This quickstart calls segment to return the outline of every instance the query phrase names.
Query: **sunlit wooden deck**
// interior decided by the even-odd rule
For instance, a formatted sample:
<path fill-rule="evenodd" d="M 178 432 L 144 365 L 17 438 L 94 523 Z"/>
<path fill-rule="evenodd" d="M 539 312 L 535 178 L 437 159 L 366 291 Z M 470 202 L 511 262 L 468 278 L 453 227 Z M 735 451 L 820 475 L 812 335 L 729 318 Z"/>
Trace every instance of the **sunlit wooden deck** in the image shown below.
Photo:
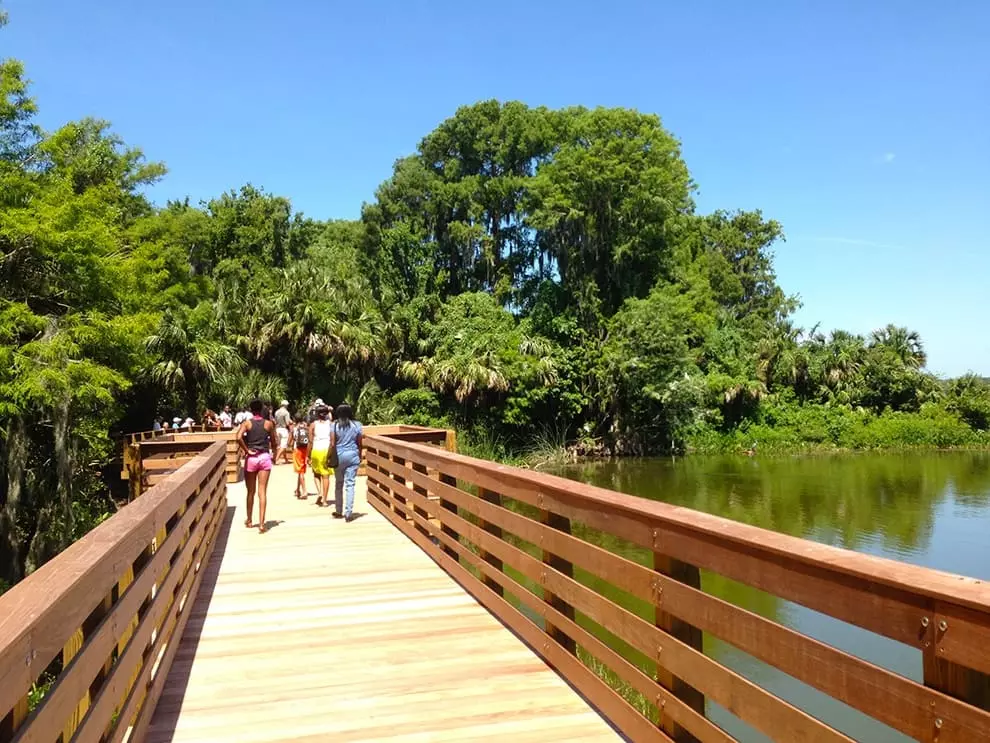
<path fill-rule="evenodd" d="M 619 739 L 617 733 L 564 681 L 383 516 L 365 504 L 366 479 L 359 478 L 356 510 L 365 515 L 350 524 L 330 519 L 330 509 L 316 508 L 314 495 L 303 503 L 292 496 L 294 476 L 290 466 L 280 465 L 272 476 L 267 518 L 272 528 L 265 536 L 244 527 L 244 484 L 229 485 L 227 514 L 148 733 L 148 741 L 395 741 L 591 741 Z"/>

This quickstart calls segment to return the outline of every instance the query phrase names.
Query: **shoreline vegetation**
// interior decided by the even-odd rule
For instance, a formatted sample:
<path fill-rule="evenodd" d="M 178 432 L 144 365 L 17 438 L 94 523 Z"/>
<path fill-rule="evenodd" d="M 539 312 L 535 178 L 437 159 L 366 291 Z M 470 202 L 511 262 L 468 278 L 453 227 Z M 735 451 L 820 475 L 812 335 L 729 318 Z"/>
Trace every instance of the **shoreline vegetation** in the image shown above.
<path fill-rule="evenodd" d="M 656 115 L 623 108 L 550 108 L 490 100 L 461 107 L 400 157 L 356 220 L 318 220 L 293 210 L 290 199 L 247 184 L 196 204 L 183 196 L 160 205 L 150 202 L 146 189 L 166 176 L 166 167 L 124 143 L 105 120 L 81 119 L 49 131 L 41 127 L 22 62 L 0 59 L 0 581 L 17 582 L 113 512 L 118 438 L 125 432 L 149 429 L 155 416 L 201 418 L 204 410 L 261 399 L 350 401 L 365 424 L 403 422 L 457 428 L 465 453 L 548 466 L 564 453 L 623 455 L 693 452 L 769 452 L 821 447 L 849 448 L 987 446 L 990 423 L 990 384 L 974 374 L 947 381 L 930 374 L 921 337 L 893 323 L 866 334 L 796 327 L 791 318 L 800 301 L 776 283 L 773 251 L 785 249 L 783 226 L 758 211 L 697 211 L 694 183 L 678 141 Z"/>
<path fill-rule="evenodd" d="M 844 417 L 844 425 L 834 426 L 828 431 L 778 427 L 761 424 L 726 432 L 708 430 L 700 433 L 677 452 L 677 456 L 732 455 L 751 457 L 852 455 L 858 453 L 882 453 L 990 450 L 990 434 L 985 431 L 975 431 L 956 417 L 940 415 L 936 409 L 918 413 L 886 413 L 878 416 L 863 412 L 850 417 L 841 412 L 834 415 Z M 531 469 L 555 468 L 581 462 L 607 461 L 614 458 L 671 455 L 676 452 L 618 452 L 605 446 L 601 440 L 567 441 L 554 431 L 537 435 L 532 446 L 514 451 L 503 442 L 486 433 L 475 435 L 469 430 L 459 430 L 460 452 L 473 456 Z M 445 425 L 441 420 L 433 425 Z"/>

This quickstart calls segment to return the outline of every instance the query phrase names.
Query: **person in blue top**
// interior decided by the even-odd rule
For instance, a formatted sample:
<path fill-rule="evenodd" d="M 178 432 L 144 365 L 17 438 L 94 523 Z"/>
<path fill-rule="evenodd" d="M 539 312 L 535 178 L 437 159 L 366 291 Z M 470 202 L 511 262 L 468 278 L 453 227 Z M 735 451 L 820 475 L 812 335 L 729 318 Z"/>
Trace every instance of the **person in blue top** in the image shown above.
<path fill-rule="evenodd" d="M 363 440 L 363 429 L 361 423 L 354 419 L 352 407 L 345 402 L 335 408 L 335 421 L 331 433 L 331 449 L 336 448 L 338 463 L 335 469 L 335 505 L 334 518 L 344 518 L 348 522 L 353 520 L 353 506 L 356 475 L 361 459 Z M 346 504 L 343 496 L 346 487 Z"/>

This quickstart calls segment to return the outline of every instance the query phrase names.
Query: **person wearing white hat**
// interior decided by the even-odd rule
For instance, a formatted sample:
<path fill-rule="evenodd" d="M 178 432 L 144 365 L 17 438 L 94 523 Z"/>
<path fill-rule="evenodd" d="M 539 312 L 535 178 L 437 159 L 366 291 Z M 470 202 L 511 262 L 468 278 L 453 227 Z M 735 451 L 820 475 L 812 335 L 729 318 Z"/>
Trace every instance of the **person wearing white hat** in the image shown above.
<path fill-rule="evenodd" d="M 316 413 L 317 409 L 325 405 L 324 401 L 318 396 L 309 408 L 307 414 L 307 423 L 312 423 L 318 418 Z"/>
<path fill-rule="evenodd" d="M 292 417 L 288 408 L 289 402 L 283 399 L 274 414 L 274 418 L 276 430 L 277 448 L 274 463 L 277 464 L 284 459 L 286 462 L 289 452 L 289 428 L 292 421 Z"/>

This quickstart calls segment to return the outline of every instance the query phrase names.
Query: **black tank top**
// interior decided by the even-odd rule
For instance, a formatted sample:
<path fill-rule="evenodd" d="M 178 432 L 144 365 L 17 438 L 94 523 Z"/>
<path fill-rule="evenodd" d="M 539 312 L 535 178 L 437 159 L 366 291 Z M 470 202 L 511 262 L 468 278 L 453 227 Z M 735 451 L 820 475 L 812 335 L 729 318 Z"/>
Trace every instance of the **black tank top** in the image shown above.
<path fill-rule="evenodd" d="M 265 427 L 265 420 L 256 416 L 251 421 L 251 427 L 244 433 L 244 439 L 249 452 L 265 452 L 269 451 L 269 434 Z"/>

